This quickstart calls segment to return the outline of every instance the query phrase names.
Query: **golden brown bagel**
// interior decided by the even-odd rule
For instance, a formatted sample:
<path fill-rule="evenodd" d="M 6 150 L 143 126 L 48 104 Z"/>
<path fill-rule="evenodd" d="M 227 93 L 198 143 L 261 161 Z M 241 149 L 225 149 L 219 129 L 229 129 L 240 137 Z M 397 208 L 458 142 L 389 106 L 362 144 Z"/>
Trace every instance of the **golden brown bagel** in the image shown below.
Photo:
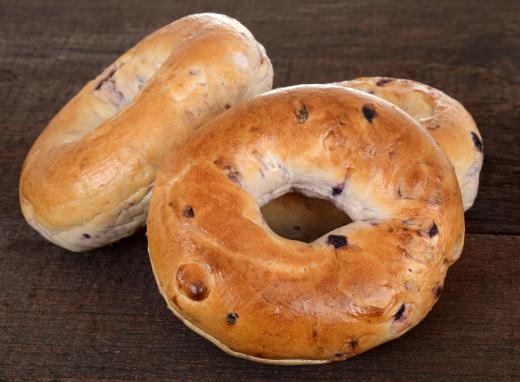
<path fill-rule="evenodd" d="M 483 145 L 480 133 L 472 117 L 461 103 L 439 90 L 427 85 L 412 80 L 383 77 L 365 77 L 339 83 L 337 85 L 358 89 L 385 99 L 405 111 L 421 124 L 432 136 L 453 165 L 462 195 L 464 209 L 468 210 L 473 204 L 478 191 L 479 177 L 483 161 Z"/>
<path fill-rule="evenodd" d="M 338 85 L 356 89 L 378 96 L 397 106 L 409 114 L 429 132 L 446 155 L 454 167 L 462 195 L 464 209 L 467 210 L 472 206 L 478 192 L 479 176 L 483 161 L 483 148 L 482 139 L 473 118 L 459 102 L 439 90 L 412 80 L 383 77 L 366 77 L 337 83 Z M 263 207 L 262 212 L 272 228 L 282 236 L 307 241 L 307 237 L 315 237 L 323 231 L 322 226 L 338 226 L 346 220 L 333 206 L 316 199 L 309 199 L 297 193 L 287 193 Z"/>
<path fill-rule="evenodd" d="M 129 235 L 144 224 L 153 182 L 161 159 L 204 122 L 243 100 L 270 89 L 272 85 L 272 68 L 263 48 L 246 28 L 237 21 L 226 16 L 214 14 L 197 14 L 180 19 L 151 34 L 119 58 L 94 80 L 90 82 L 57 114 L 35 142 L 24 163 L 20 181 L 20 204 L 26 220 L 46 238 L 56 244 L 73 251 L 87 250 L 107 244 Z"/>
<path fill-rule="evenodd" d="M 463 207 L 453 167 L 431 137 L 407 114 L 380 98 L 337 86 L 309 85 L 276 90 L 243 103 L 207 123 L 165 159 L 158 174 L 148 216 L 149 254 L 159 288 L 171 310 L 191 328 L 230 354 L 260 362 L 283 364 L 321 363 L 345 359 L 399 336 L 417 324 L 430 310 L 440 294 L 447 269 L 461 254 L 464 238 Z M 329 233 L 310 244 L 282 238 L 271 231 L 262 218 L 260 207 L 279 195 L 293 189 L 331 200 L 352 218 L 353 223 Z"/>

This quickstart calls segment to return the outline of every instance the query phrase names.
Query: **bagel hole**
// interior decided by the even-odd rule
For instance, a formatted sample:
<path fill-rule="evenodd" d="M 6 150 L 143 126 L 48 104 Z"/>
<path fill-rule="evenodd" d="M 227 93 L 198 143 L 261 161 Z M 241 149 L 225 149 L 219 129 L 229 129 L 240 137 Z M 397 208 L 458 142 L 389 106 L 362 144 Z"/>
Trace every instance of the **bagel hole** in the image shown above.
<path fill-rule="evenodd" d="M 282 237 L 293 240 L 309 243 L 337 228 L 348 224 L 352 222 L 350 217 L 328 200 L 309 197 L 297 192 L 290 192 L 272 200 L 261 208 L 262 215 L 265 221 L 272 231 Z"/>

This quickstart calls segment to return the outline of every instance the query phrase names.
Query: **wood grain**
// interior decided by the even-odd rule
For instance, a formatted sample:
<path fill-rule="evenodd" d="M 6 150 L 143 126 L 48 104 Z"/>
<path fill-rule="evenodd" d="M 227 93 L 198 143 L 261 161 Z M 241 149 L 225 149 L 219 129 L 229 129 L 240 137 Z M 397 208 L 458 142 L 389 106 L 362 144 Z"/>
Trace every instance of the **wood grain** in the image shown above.
<path fill-rule="evenodd" d="M 516 1 L 452 1 L 448 2 L 386 1 L 210 1 L 80 1 L 0 1 L 0 165 L 3 183 L 0 193 L 0 380 L 72 379 L 77 380 L 171 380 L 244 381 L 279 380 L 520 380 L 520 260 L 520 132 L 520 73 L 520 4 Z M 449 272 L 443 297 L 423 323 L 403 337 L 346 362 L 310 367 L 272 367 L 231 358 L 186 328 L 166 310 L 151 274 L 143 232 L 108 248 L 85 254 L 71 254 L 46 242 L 24 223 L 17 205 L 17 185 L 20 167 L 29 146 L 48 121 L 74 93 L 140 38 L 176 18 L 199 11 L 217 11 L 236 17 L 248 27 L 266 47 L 275 67 L 275 85 L 339 81 L 362 75 L 382 75 L 413 78 L 440 88 L 461 101 L 474 116 L 483 134 L 486 154 L 478 200 L 466 216 L 468 232 L 463 257 Z"/>

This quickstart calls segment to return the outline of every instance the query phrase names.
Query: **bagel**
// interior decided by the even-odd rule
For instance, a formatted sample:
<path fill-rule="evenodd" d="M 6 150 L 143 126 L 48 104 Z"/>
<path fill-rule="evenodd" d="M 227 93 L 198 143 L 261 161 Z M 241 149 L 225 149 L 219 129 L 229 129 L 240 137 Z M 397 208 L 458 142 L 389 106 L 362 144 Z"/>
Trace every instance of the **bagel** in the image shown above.
<path fill-rule="evenodd" d="M 439 90 L 419 82 L 406 79 L 399 79 L 384 77 L 363 77 L 354 80 L 338 83 L 338 85 L 361 90 L 385 99 L 405 111 L 423 126 L 432 136 L 453 165 L 461 192 L 465 211 L 471 208 L 477 195 L 479 182 L 479 177 L 483 162 L 483 143 L 482 138 L 473 118 L 461 103 Z"/>
<path fill-rule="evenodd" d="M 197 131 L 177 150 L 166 157 L 158 173 L 148 215 L 147 233 L 151 263 L 159 289 L 170 309 L 188 326 L 230 354 L 255 361 L 276 364 L 309 364 L 343 360 L 403 334 L 424 318 L 440 295 L 448 267 L 461 255 L 464 239 L 464 218 L 462 201 L 453 167 L 431 137 L 410 116 L 381 98 L 338 86 L 307 85 L 275 90 L 251 99 L 222 114 Z M 329 200 L 349 215 L 353 222 L 328 233 L 311 243 L 289 240 L 275 234 L 264 221 L 259 208 L 290 189 Z"/>
<path fill-rule="evenodd" d="M 246 28 L 237 21 L 226 16 L 207 13 L 184 17 L 152 33 L 120 57 L 65 105 L 36 140 L 26 158 L 21 173 L 19 195 L 22 213 L 29 224 L 50 241 L 72 251 L 88 250 L 108 244 L 131 234 L 144 225 L 153 183 L 161 159 L 206 121 L 238 103 L 272 88 L 272 66 L 263 48 Z"/>
<path fill-rule="evenodd" d="M 461 192 L 465 211 L 472 207 L 477 194 L 480 174 L 483 161 L 483 145 L 480 133 L 472 117 L 460 103 L 441 91 L 424 84 L 412 80 L 383 77 L 364 77 L 335 84 L 363 91 L 385 99 L 405 111 L 423 126 L 433 137 L 453 165 Z M 339 226 L 345 224 L 349 220 L 338 212 L 334 205 L 315 199 L 310 199 L 298 193 L 288 193 L 261 208 L 265 218 L 273 229 L 284 237 L 308 241 L 327 231 L 330 226 Z"/>

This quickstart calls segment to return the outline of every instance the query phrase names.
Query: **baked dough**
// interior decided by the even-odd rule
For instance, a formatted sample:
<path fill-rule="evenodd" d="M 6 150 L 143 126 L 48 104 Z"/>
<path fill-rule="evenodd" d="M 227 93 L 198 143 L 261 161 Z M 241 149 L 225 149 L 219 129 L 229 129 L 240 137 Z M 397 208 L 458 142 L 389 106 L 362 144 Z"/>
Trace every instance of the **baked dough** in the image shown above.
<path fill-rule="evenodd" d="M 453 165 L 460 187 L 465 211 L 472 207 L 478 191 L 479 177 L 483 161 L 483 145 L 482 138 L 473 118 L 461 103 L 439 90 L 432 87 L 413 80 L 382 77 L 363 77 L 354 80 L 338 83 L 338 85 L 357 89 L 385 99 L 405 111 L 421 124 L 433 137 Z"/>
<path fill-rule="evenodd" d="M 20 201 L 22 212 L 29 224 L 50 241 L 72 251 L 88 250 L 105 245 L 132 234 L 145 223 L 147 210 L 155 176 L 161 159 L 203 123 L 240 102 L 272 88 L 272 67 L 264 49 L 246 28 L 237 21 L 226 16 L 208 13 L 192 15 L 171 23 L 148 36 L 119 58 L 94 80 L 89 82 L 53 119 L 35 142 L 24 163 L 20 181 Z"/>
<path fill-rule="evenodd" d="M 432 136 L 446 155 L 454 167 L 461 192 L 465 211 L 472 207 L 477 194 L 480 174 L 483 161 L 483 145 L 481 136 L 472 117 L 459 102 L 439 90 L 412 80 L 383 77 L 364 77 L 353 80 L 336 83 L 337 85 L 357 89 L 382 98 L 401 108 L 422 125 Z M 284 237 L 307 241 L 323 232 L 323 228 L 345 224 L 348 218 L 340 214 L 334 206 L 317 199 L 310 199 L 298 193 L 288 193 L 271 202 L 262 209 L 265 218 L 273 230 Z"/>
<path fill-rule="evenodd" d="M 321 363 L 346 359 L 403 334 L 424 318 L 440 295 L 447 269 L 461 254 L 464 238 L 464 219 L 462 201 L 453 167 L 428 133 L 403 111 L 378 97 L 337 86 L 308 85 L 275 90 L 245 102 L 209 122 L 166 158 L 158 174 L 148 217 L 149 254 L 159 288 L 169 307 L 185 324 L 230 354 L 260 362 L 279 364 Z M 272 232 L 263 219 L 259 208 L 290 189 L 329 200 L 352 217 L 353 223 L 336 229 L 311 243 L 285 239 Z"/>

